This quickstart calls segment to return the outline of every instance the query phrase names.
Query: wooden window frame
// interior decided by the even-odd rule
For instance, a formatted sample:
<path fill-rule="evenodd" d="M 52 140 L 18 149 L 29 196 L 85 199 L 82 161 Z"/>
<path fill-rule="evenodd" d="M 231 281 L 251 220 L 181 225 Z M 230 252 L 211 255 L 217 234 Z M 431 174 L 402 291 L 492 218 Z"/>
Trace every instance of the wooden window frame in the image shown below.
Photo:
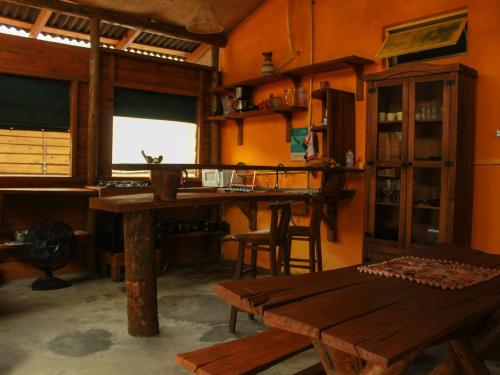
<path fill-rule="evenodd" d="M 388 25 L 383 27 L 382 38 L 382 42 L 384 42 L 391 32 L 398 31 L 404 31 L 418 28 L 442 22 L 459 18 L 468 18 L 468 8 L 461 8 L 445 13 L 434 14 L 428 17 L 415 19 L 402 23 Z M 385 68 L 389 68 L 398 65 L 397 59 L 398 55 L 393 57 L 383 58 L 383 64 Z M 433 60 L 465 55 L 467 51 L 464 52 L 461 52 L 444 56 L 434 57 L 426 59 L 418 60 L 418 62 L 432 61 Z M 464 31 L 466 35 L 467 50 L 469 43 L 468 22 L 467 20 Z"/>
<path fill-rule="evenodd" d="M 78 88 L 79 84 L 78 80 L 68 80 L 70 83 L 70 122 L 69 126 L 70 134 L 70 160 L 71 170 L 70 175 L 57 176 L 35 175 L 0 175 L 0 183 L 7 185 L 35 186 L 72 185 L 76 183 L 80 183 L 80 178 L 77 177 L 76 172 L 77 142 L 78 120 Z M 85 181 L 82 175 L 81 184 Z M 38 77 L 42 79 L 47 77 Z"/>

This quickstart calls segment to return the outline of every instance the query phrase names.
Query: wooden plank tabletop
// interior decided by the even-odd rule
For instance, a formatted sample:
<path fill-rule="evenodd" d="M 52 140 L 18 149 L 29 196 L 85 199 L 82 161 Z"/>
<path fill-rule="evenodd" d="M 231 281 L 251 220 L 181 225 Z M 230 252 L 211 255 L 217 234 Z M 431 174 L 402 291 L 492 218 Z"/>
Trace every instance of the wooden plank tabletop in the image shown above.
<path fill-rule="evenodd" d="M 309 193 L 298 192 L 212 192 L 198 192 L 194 193 L 177 193 L 177 199 L 173 201 L 165 201 L 155 200 L 152 193 L 98 198 L 91 198 L 89 201 L 89 207 L 94 209 L 119 213 L 141 211 L 175 207 L 179 207 L 195 205 L 206 205 L 230 202 L 236 202 L 256 200 L 303 200 L 309 197 Z"/>
<path fill-rule="evenodd" d="M 393 278 L 386 278 L 358 272 L 354 266 L 342 269 L 313 274 L 224 282 L 215 286 L 216 293 L 228 302 L 244 310 L 263 315 L 267 325 L 314 338 L 336 349 L 362 358 L 372 363 L 386 367 L 419 348 L 436 342 L 450 334 L 458 331 L 500 308 L 500 277 L 460 290 L 443 290 Z M 475 250 L 447 247 L 421 251 L 420 256 L 439 259 L 449 259 L 468 264 L 496 268 L 500 268 L 500 255 L 485 254 Z"/>

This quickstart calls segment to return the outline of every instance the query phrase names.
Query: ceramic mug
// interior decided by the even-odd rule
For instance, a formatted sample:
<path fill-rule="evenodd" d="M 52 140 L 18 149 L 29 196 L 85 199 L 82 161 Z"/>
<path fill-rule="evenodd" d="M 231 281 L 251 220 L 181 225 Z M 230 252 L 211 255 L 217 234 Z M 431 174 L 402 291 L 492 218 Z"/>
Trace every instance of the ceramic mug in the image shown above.
<path fill-rule="evenodd" d="M 396 120 L 398 121 L 402 121 L 403 117 L 403 114 L 400 110 L 400 112 L 396 112 Z"/>
<path fill-rule="evenodd" d="M 390 112 L 392 113 L 387 113 L 387 121 L 395 121 L 396 119 L 396 113 Z"/>
<path fill-rule="evenodd" d="M 386 121 L 387 117 L 387 114 L 384 112 L 379 112 L 378 115 L 378 121 Z"/>

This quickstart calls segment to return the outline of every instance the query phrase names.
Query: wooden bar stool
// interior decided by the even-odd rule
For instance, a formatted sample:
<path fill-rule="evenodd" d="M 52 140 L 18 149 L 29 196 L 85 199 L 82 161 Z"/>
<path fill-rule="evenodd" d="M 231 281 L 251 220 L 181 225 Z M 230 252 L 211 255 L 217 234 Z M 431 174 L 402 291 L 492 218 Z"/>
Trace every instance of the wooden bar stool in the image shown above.
<path fill-rule="evenodd" d="M 268 206 L 271 210 L 271 221 L 269 230 L 254 231 L 240 234 L 232 234 L 223 238 L 223 241 L 237 241 L 239 245 L 235 269 L 235 279 L 241 279 L 243 272 L 252 271 L 253 277 L 256 278 L 257 262 L 257 251 L 265 251 L 269 253 L 270 265 L 270 275 L 275 276 L 278 272 L 277 254 L 276 250 L 278 247 L 281 253 L 286 253 L 286 245 L 288 227 L 291 216 L 291 206 L 290 202 L 279 202 L 277 203 L 272 203 Z M 234 334 L 235 330 L 238 309 L 232 306 L 229 325 L 229 331 Z M 251 258 L 251 269 L 243 271 L 244 263 L 244 257 L 246 248 L 252 251 Z M 249 318 L 253 318 L 252 314 Z"/>
<path fill-rule="evenodd" d="M 290 268 L 297 268 L 308 269 L 312 272 L 322 272 L 322 253 L 320 227 L 324 199 L 320 194 L 311 198 L 312 211 L 309 226 L 300 226 L 290 225 L 288 229 L 286 250 L 284 253 L 284 271 L 286 275 L 290 275 Z M 292 241 L 307 241 L 309 244 L 309 256 L 307 259 L 301 258 L 293 258 L 291 255 L 292 245 Z"/>

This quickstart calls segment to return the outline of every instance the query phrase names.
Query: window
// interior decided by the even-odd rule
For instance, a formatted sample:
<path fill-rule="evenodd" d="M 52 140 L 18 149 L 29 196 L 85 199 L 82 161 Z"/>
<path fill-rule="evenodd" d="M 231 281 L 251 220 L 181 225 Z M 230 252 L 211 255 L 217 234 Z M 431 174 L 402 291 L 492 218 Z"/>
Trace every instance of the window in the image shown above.
<path fill-rule="evenodd" d="M 467 52 L 467 11 L 465 10 L 421 21 L 417 23 L 406 24 L 386 29 L 386 37 L 383 44 L 376 55 L 379 58 L 387 58 L 390 66 L 402 63 L 426 60 L 462 54 Z"/>
<path fill-rule="evenodd" d="M 0 74 L 0 175 L 26 175 L 71 176 L 71 142 L 69 112 L 70 83 L 65 81 L 51 80 Z"/>
<path fill-rule="evenodd" d="M 115 93 L 115 100 L 113 126 L 113 141 L 112 164 L 146 164 L 142 151 L 147 155 L 155 157 L 162 155 L 162 163 L 190 164 L 196 162 L 197 135 L 196 114 L 196 106 L 197 98 L 193 97 L 167 94 L 120 88 L 116 88 Z M 149 172 L 138 173 L 113 170 L 113 176 L 148 176 Z"/>

